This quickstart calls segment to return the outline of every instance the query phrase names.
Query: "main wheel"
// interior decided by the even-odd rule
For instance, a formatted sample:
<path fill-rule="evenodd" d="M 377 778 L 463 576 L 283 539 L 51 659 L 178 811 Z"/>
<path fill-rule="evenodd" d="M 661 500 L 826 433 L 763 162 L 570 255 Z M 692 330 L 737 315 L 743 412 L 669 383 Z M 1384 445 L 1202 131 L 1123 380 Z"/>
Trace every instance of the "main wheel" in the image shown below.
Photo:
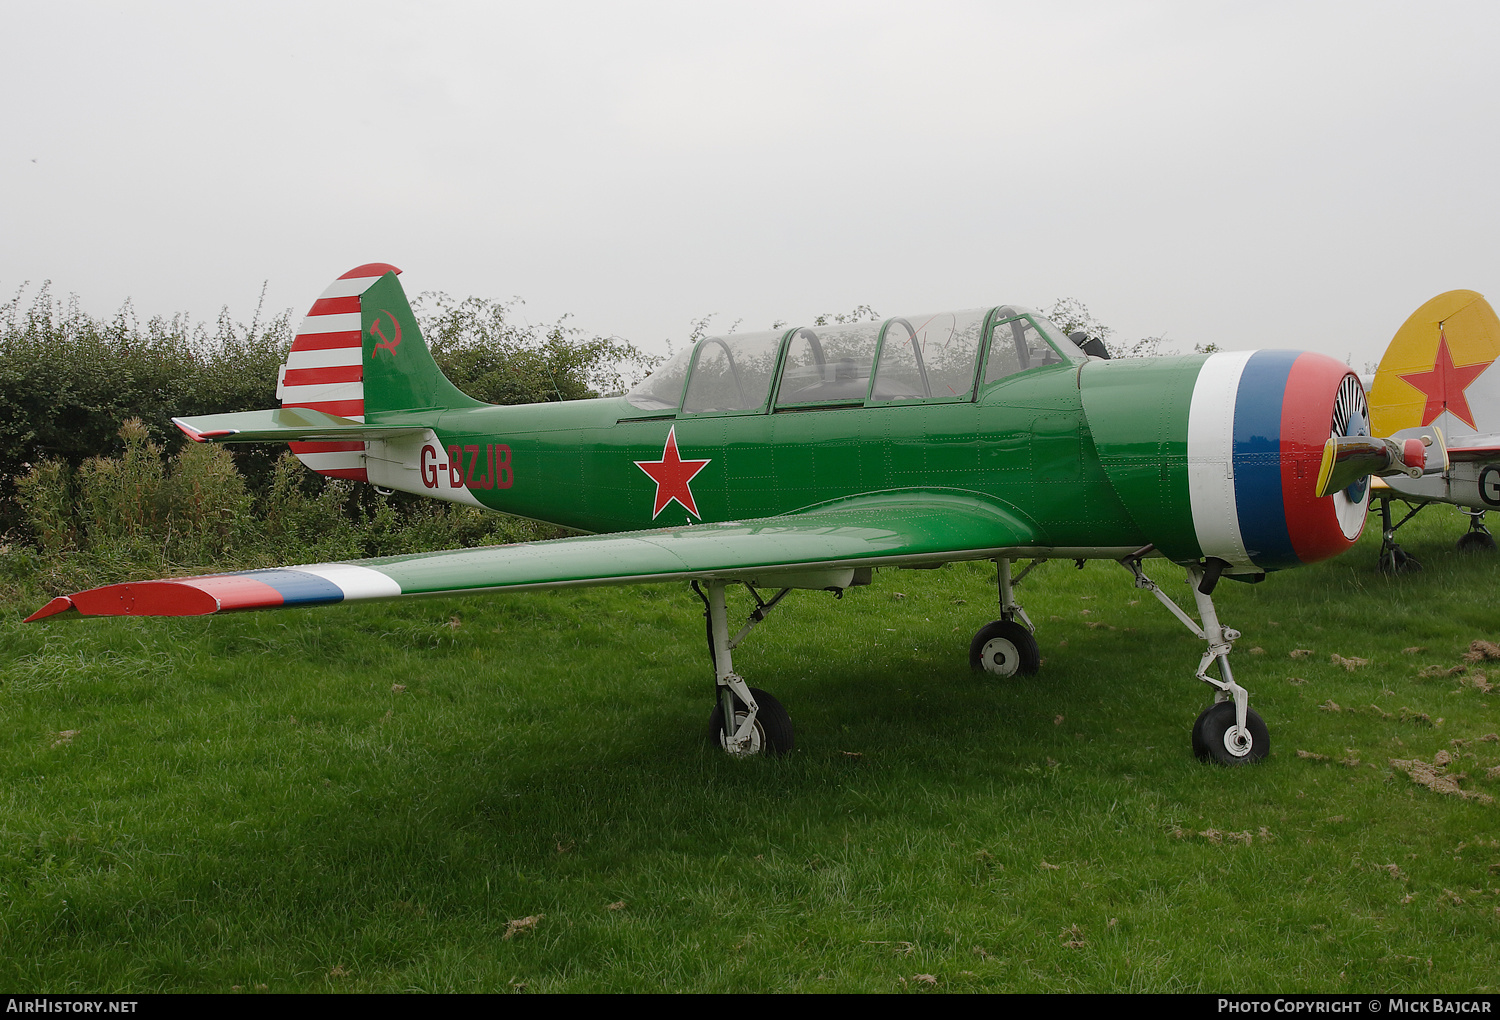
<path fill-rule="evenodd" d="M 1013 621 L 996 620 L 981 628 L 972 640 L 970 650 L 970 663 L 972 669 L 1003 677 L 1034 674 L 1040 666 L 1039 648 L 1033 635 L 1026 627 Z"/>
<path fill-rule="evenodd" d="M 1251 763 L 1265 758 L 1269 750 L 1269 734 L 1265 723 L 1253 709 L 1247 711 L 1245 732 L 1236 725 L 1236 712 L 1233 700 L 1214 704 L 1199 716 L 1192 730 L 1192 744 L 1195 755 L 1202 761 L 1213 761 L 1223 765 L 1238 765 Z"/>
<path fill-rule="evenodd" d="M 779 755 L 792 751 L 794 745 L 793 727 L 788 712 L 773 696 L 763 690 L 749 688 L 758 708 L 751 734 L 749 751 L 736 753 L 736 757 L 760 754 Z M 710 736 L 721 749 L 727 749 L 723 705 L 721 700 L 715 707 L 710 717 Z M 746 716 L 745 708 L 736 700 L 734 727 L 729 732 L 736 732 Z"/>
<path fill-rule="evenodd" d="M 1467 532 L 1457 540 L 1456 549 L 1460 552 L 1490 552 L 1496 550 L 1496 542 L 1492 535 L 1486 531 L 1472 530 Z"/>

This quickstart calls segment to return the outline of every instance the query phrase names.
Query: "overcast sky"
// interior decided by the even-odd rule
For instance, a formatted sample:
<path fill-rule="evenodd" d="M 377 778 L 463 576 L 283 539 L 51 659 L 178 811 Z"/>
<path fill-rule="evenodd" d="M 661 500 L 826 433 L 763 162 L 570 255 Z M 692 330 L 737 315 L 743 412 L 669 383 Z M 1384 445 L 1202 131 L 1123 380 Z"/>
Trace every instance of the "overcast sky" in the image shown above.
<path fill-rule="evenodd" d="M 680 3 L 316 3 L 52 3 L 0 0 L 0 292 L 46 279 L 99 315 L 131 298 L 140 313 L 251 316 L 264 280 L 270 308 L 304 310 L 334 276 L 369 260 L 400 265 L 408 290 L 522 299 L 533 322 L 571 313 L 577 326 L 660 350 L 706 312 L 750 330 L 865 303 L 888 315 L 1076 297 L 1125 339 L 1163 333 L 1176 346 L 1303 347 L 1374 363 L 1405 316 L 1434 294 L 1463 286 L 1500 297 L 1500 3 L 930 3 Z"/>

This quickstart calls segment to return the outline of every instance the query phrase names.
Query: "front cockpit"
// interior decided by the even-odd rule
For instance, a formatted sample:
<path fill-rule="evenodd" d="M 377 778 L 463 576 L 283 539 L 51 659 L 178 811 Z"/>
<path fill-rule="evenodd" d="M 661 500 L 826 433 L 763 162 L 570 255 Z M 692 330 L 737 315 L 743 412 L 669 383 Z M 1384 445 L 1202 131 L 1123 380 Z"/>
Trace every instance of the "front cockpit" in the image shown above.
<path fill-rule="evenodd" d="M 1011 305 L 874 321 L 806 326 L 752 333 L 707 336 L 676 354 L 626 395 L 631 406 L 656 414 L 747 414 L 850 406 L 973 401 L 985 387 L 1002 379 L 1041 366 L 1088 361 L 1088 356 L 1053 322 L 1031 309 Z"/>

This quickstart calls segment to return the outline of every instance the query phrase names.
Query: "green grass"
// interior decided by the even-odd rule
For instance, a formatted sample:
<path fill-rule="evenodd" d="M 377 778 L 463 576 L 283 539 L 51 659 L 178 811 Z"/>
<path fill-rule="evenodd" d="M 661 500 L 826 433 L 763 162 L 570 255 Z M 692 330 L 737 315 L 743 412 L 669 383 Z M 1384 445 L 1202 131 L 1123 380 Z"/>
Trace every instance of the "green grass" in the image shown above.
<path fill-rule="evenodd" d="M 1391 580 L 1374 571 L 1376 535 L 1340 561 L 1217 590 L 1221 616 L 1240 631 L 1235 671 L 1271 728 L 1272 757 L 1251 769 L 1206 767 L 1192 758 L 1188 731 L 1210 692 L 1190 678 L 1202 646 L 1114 564 L 1046 564 L 1020 589 L 1046 658 L 1039 676 L 1001 683 L 970 675 L 965 658 L 971 633 L 995 614 L 992 566 L 885 572 L 844 598 L 797 592 L 736 653 L 738 670 L 787 705 L 798 728 L 798 750 L 783 760 L 728 761 L 705 740 L 712 693 L 699 603 L 683 585 L 584 590 L 469 600 L 425 600 L 201 619 L 0 623 L 0 987 L 34 991 L 476 991 L 523 987 L 528 991 L 1494 991 L 1500 979 L 1500 804 L 1431 791 L 1390 763 L 1450 753 L 1463 790 L 1500 796 L 1500 741 L 1500 661 L 1495 694 L 1420 669 L 1457 665 L 1472 640 L 1500 638 L 1500 558 L 1455 555 L 1462 518 L 1435 507 L 1401 533 L 1428 570 Z M 1147 572 L 1185 602 L 1182 570 L 1159 563 Z M 1370 660 L 1350 672 L 1329 660 L 1333 654 Z"/>

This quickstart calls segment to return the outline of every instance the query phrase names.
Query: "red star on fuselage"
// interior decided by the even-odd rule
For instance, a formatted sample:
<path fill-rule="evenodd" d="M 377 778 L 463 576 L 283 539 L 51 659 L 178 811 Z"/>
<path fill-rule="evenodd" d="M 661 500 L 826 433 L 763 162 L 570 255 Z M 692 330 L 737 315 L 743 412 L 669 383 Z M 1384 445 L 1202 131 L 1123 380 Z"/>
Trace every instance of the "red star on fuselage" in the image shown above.
<path fill-rule="evenodd" d="M 633 462 L 654 480 L 657 485 L 653 515 L 653 520 L 674 500 L 695 516 L 699 516 L 690 487 L 690 482 L 711 460 L 684 460 L 680 458 L 675 438 L 675 426 L 673 426 L 665 442 L 662 459 L 658 461 L 639 461 Z"/>
<path fill-rule="evenodd" d="M 1424 426 L 1432 422 L 1446 409 L 1472 428 L 1477 429 L 1464 390 L 1494 362 L 1455 367 L 1444 335 L 1440 329 L 1440 338 L 1433 369 L 1427 372 L 1401 375 L 1402 379 L 1424 393 L 1427 399 L 1421 424 Z"/>

